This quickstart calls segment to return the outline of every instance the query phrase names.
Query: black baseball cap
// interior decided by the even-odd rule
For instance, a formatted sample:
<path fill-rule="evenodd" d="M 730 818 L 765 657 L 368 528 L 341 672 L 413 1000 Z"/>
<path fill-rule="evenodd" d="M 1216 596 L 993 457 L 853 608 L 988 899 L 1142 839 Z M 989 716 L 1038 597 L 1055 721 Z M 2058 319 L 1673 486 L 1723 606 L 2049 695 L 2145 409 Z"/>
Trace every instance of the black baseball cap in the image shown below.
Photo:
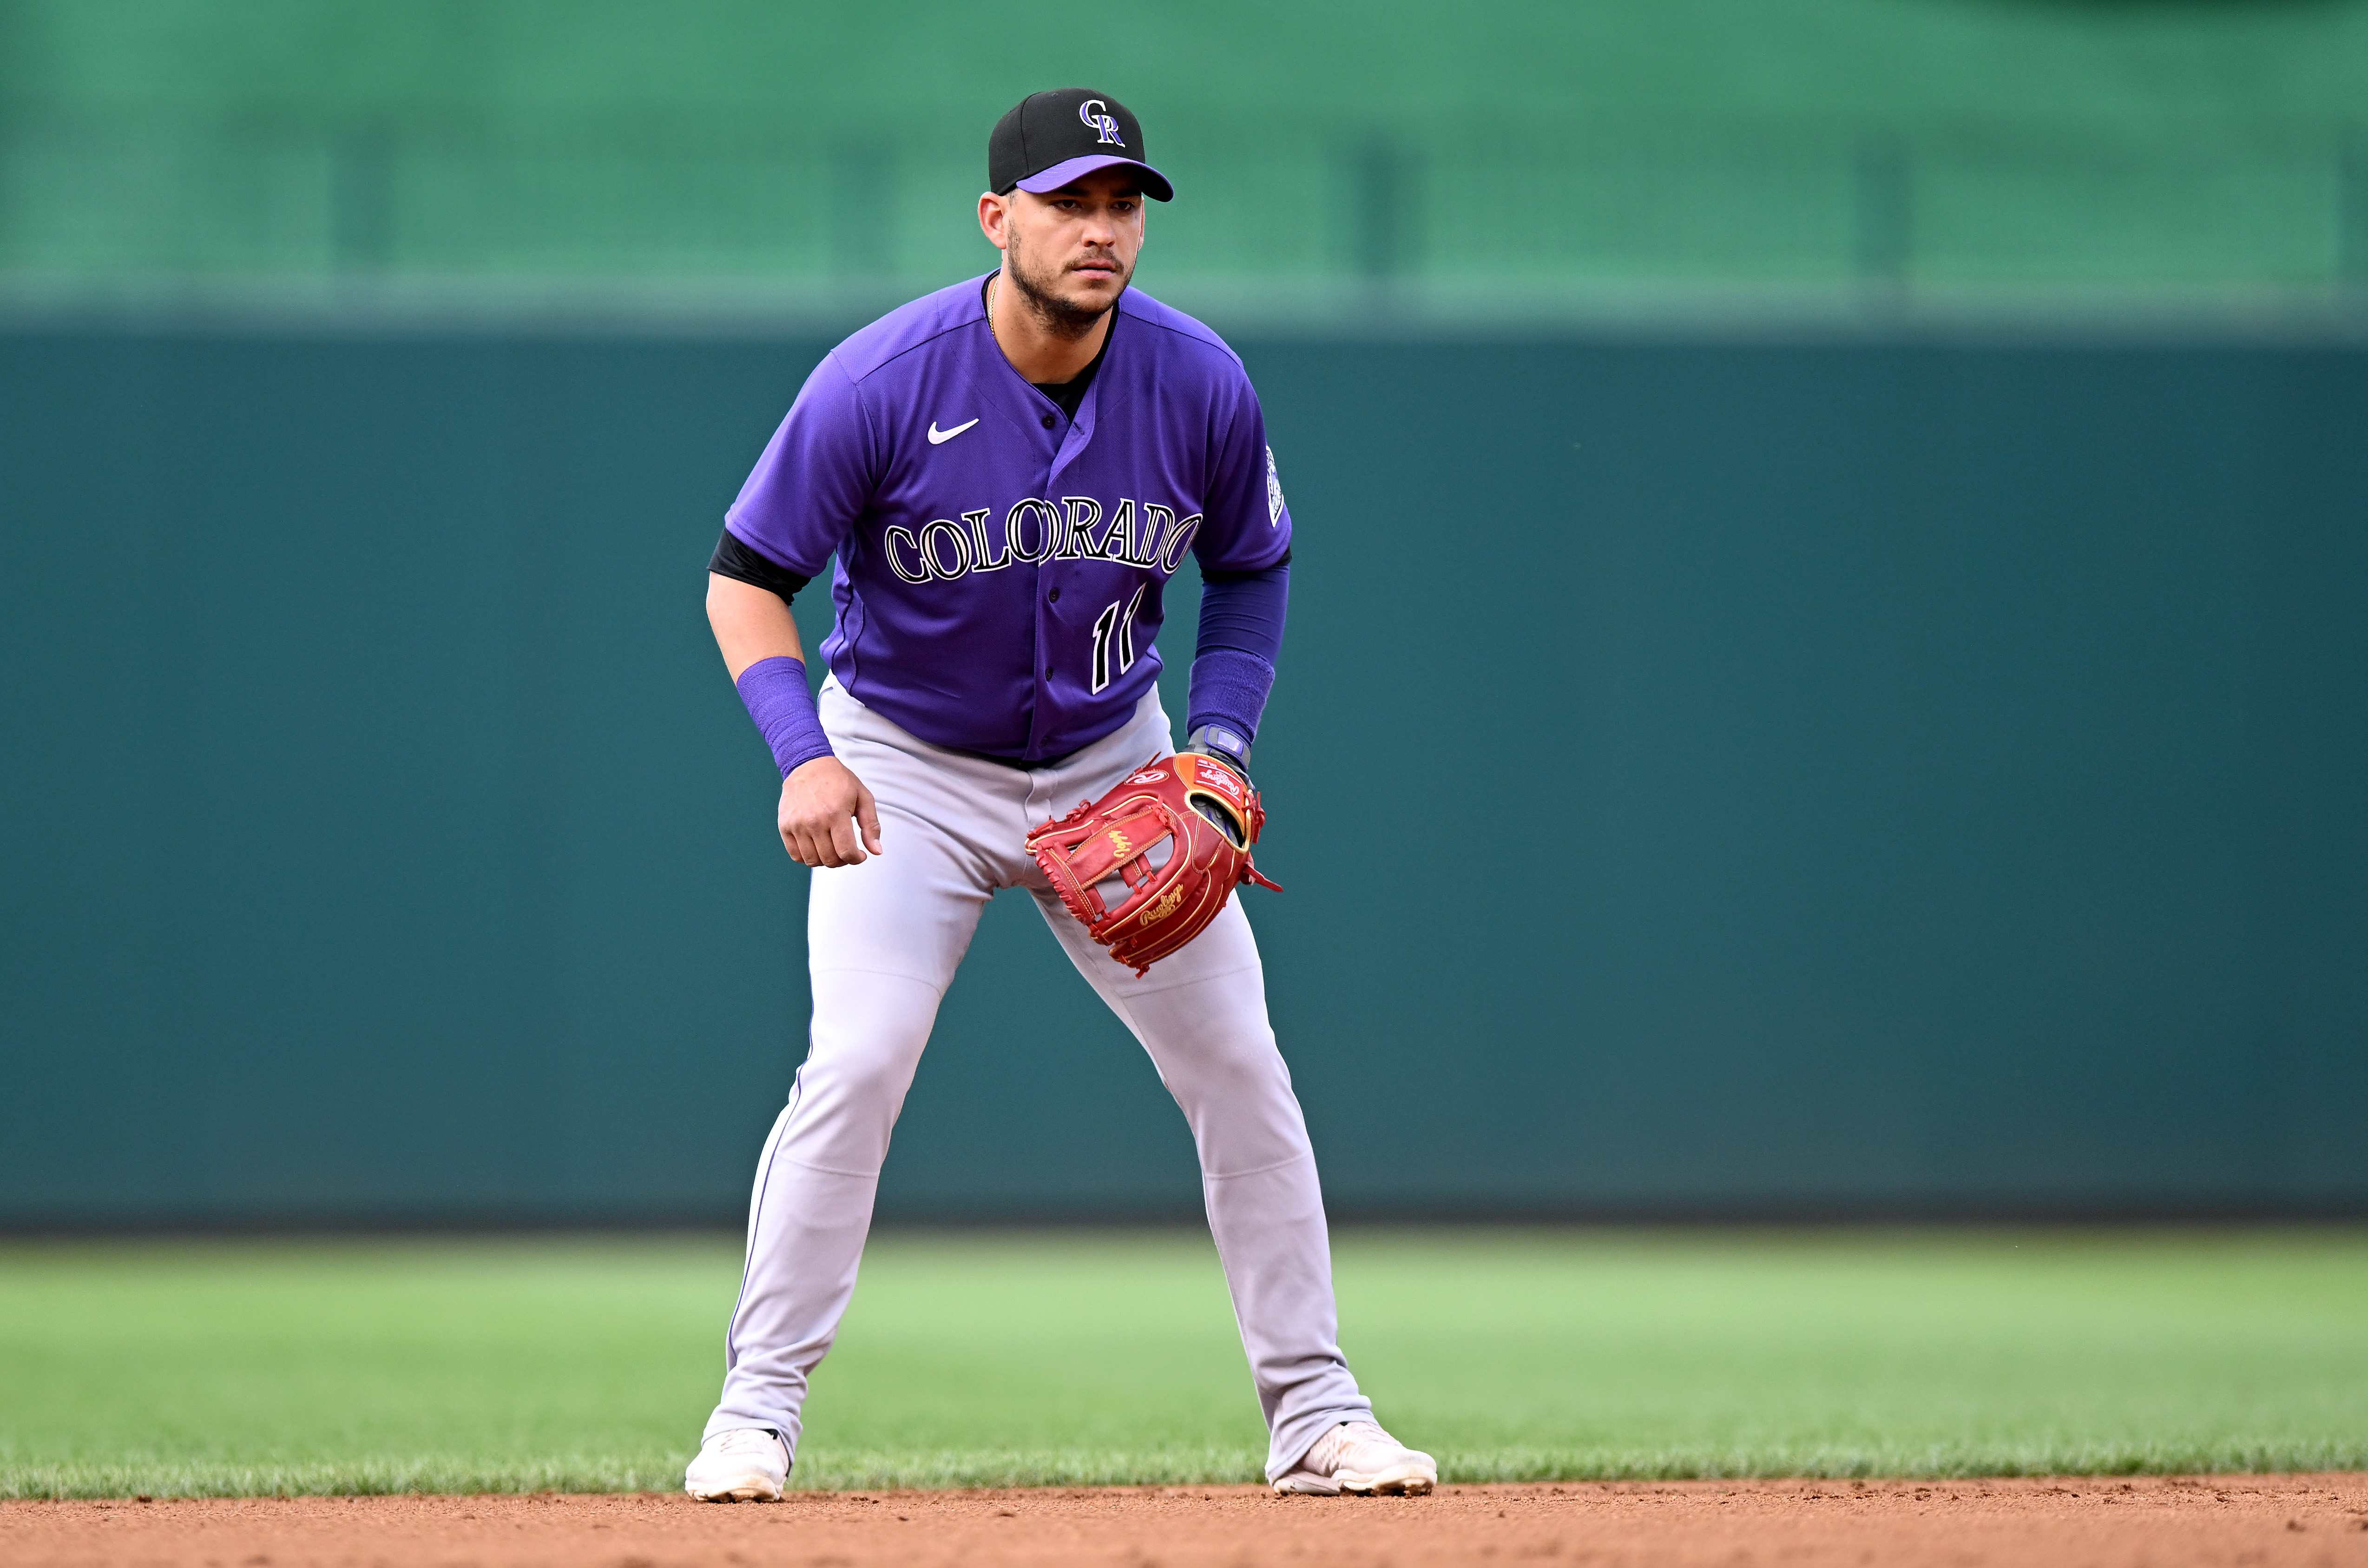
<path fill-rule="evenodd" d="M 1004 195 L 1018 187 L 1037 195 L 1057 189 L 1097 169 L 1126 165 L 1140 172 L 1143 194 L 1164 202 L 1174 198 L 1170 182 L 1141 159 L 1144 149 L 1140 125 L 1131 112 L 1108 95 L 1085 88 L 1063 88 L 1031 94 L 1001 118 L 991 133 L 988 153 L 990 190 Z"/>

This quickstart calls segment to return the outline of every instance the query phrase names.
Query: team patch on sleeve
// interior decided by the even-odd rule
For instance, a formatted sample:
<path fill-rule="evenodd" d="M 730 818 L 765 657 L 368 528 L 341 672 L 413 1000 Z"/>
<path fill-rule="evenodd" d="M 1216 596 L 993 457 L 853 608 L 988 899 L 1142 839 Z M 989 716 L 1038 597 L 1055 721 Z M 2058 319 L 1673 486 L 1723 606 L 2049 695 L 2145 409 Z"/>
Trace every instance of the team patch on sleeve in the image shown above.
<path fill-rule="evenodd" d="M 1270 445 L 1265 448 L 1266 468 L 1266 486 L 1270 528 L 1277 526 L 1285 504 L 1274 456 Z"/>

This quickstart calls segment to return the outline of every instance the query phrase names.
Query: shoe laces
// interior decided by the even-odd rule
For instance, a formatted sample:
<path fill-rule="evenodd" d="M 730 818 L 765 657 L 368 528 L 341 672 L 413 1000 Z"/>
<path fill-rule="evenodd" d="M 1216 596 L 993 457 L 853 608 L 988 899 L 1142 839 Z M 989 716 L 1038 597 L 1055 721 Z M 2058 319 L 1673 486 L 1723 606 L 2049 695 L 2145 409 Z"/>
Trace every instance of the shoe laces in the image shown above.
<path fill-rule="evenodd" d="M 771 1457 L 774 1447 L 780 1440 L 774 1433 L 761 1428 L 731 1429 L 713 1439 L 712 1448 L 717 1453 L 734 1454 L 763 1454 Z"/>

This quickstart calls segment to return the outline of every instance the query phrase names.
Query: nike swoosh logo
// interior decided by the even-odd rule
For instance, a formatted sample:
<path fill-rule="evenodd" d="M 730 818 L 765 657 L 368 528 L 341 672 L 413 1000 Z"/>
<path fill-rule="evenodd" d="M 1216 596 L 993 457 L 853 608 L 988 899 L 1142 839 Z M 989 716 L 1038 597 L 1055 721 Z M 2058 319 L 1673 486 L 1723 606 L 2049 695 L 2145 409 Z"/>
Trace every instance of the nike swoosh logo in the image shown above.
<path fill-rule="evenodd" d="M 962 433 L 980 422 L 977 416 L 971 420 L 949 429 L 939 430 L 932 419 L 927 433 L 930 445 L 939 445 Z"/>

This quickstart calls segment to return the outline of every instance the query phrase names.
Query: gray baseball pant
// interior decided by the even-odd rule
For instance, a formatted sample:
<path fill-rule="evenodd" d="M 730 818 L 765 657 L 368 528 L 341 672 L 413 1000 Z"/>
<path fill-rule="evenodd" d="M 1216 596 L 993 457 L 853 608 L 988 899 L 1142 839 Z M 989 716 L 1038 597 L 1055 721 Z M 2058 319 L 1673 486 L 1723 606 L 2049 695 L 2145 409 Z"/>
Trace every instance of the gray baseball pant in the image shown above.
<path fill-rule="evenodd" d="M 1109 957 L 1063 907 L 1021 845 L 1028 830 L 1111 788 L 1126 772 L 1173 749 L 1156 691 L 1145 695 L 1126 726 L 1051 767 L 1015 768 L 928 744 L 857 701 L 830 679 L 823 687 L 820 713 L 837 755 L 875 794 L 886 852 L 859 865 L 812 873 L 808 931 L 814 1007 L 810 1051 L 761 1153 L 753 1191 L 744 1284 L 729 1326 L 724 1390 L 705 1435 L 750 1426 L 778 1428 L 794 1456 L 810 1376 L 828 1350 L 852 1294 L 889 1139 L 938 1011 L 988 898 L 1002 888 L 1026 886 L 1073 963 L 1141 1043 L 1188 1119 L 1198 1150 L 1206 1209 L 1270 1437 L 1268 1478 L 1282 1475 L 1335 1423 L 1372 1418 L 1338 1347 L 1326 1222 L 1305 1122 L 1267 1017 L 1260 958 L 1238 897 L 1193 942 L 1139 978 Z"/>

